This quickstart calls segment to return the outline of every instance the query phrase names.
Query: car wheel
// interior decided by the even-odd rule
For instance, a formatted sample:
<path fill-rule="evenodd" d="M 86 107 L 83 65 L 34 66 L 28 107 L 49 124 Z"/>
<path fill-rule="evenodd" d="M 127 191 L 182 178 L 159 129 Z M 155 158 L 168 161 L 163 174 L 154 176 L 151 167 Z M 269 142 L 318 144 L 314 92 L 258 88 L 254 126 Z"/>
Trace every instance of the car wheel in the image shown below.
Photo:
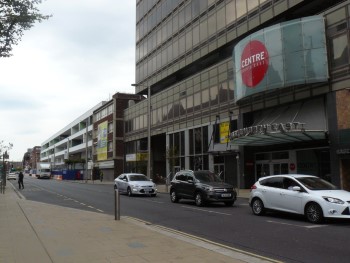
<path fill-rule="evenodd" d="M 130 198 L 132 196 L 132 192 L 130 187 L 128 187 L 127 190 L 127 194 Z"/>
<path fill-rule="evenodd" d="M 232 201 L 228 201 L 230 202 L 224 202 L 226 206 L 229 206 L 227 207 L 232 206 L 233 206 L 234 202 Z"/>
<path fill-rule="evenodd" d="M 252 205 L 252 211 L 254 214 L 260 216 L 258 215 L 263 215 L 264 213 L 264 205 L 260 198 L 255 198 L 254 200 L 253 198 Z"/>
<path fill-rule="evenodd" d="M 157 196 L 157 194 L 153 194 L 150 196 L 155 197 Z"/>
<path fill-rule="evenodd" d="M 117 189 L 117 185 L 114 185 L 114 189 L 116 190 Z"/>
<path fill-rule="evenodd" d="M 171 202 L 176 203 L 180 200 L 179 199 L 177 195 L 175 190 L 172 190 L 170 194 Z"/>
<path fill-rule="evenodd" d="M 305 215 L 308 221 L 315 224 L 320 223 L 323 221 L 323 212 L 321 207 L 316 203 L 311 203 L 307 205 L 305 209 Z"/>
<path fill-rule="evenodd" d="M 204 205 L 204 201 L 201 193 L 199 192 L 198 191 L 195 195 L 195 202 L 197 206 L 202 206 Z"/>

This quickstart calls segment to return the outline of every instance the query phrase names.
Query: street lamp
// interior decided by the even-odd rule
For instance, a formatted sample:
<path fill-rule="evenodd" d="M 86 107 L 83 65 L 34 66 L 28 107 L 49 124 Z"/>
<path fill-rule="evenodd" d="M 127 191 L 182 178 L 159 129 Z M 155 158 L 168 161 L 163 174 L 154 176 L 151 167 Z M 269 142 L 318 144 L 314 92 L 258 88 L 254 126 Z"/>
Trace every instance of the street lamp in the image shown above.
<path fill-rule="evenodd" d="M 88 179 L 87 174 L 88 176 L 88 118 L 90 117 L 87 117 L 86 122 L 86 134 L 85 136 L 86 140 L 85 155 L 86 155 L 85 162 L 85 183 L 87 183 Z"/>
<path fill-rule="evenodd" d="M 148 92 L 147 99 L 147 111 L 148 115 L 147 120 L 147 143 L 148 152 L 147 169 L 147 176 L 150 180 L 151 178 L 151 90 L 150 86 L 148 86 L 140 84 L 131 84 L 131 86 L 138 87 L 143 87 L 147 88 Z"/>
<path fill-rule="evenodd" d="M 240 185 L 240 156 L 238 152 L 236 156 L 237 164 L 237 195 L 239 195 Z"/>

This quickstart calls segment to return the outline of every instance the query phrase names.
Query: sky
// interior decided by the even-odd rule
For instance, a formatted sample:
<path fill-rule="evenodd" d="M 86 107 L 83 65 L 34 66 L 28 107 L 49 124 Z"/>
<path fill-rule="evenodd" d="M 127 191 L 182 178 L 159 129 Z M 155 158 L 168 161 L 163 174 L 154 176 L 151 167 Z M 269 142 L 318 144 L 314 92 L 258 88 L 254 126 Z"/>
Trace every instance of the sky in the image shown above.
<path fill-rule="evenodd" d="M 52 17 L 40 23 L 36 23 L 31 29 L 26 31 L 18 45 L 13 47 L 12 57 L 0 59 L 0 139 L 4 144 L 13 143 L 13 147 L 9 153 L 10 161 L 21 161 L 27 149 L 36 147 L 103 100 L 109 100 L 117 92 L 134 93 L 135 89 L 131 85 L 135 80 L 135 21 L 136 0 L 44 0 L 38 7 L 41 13 Z"/>

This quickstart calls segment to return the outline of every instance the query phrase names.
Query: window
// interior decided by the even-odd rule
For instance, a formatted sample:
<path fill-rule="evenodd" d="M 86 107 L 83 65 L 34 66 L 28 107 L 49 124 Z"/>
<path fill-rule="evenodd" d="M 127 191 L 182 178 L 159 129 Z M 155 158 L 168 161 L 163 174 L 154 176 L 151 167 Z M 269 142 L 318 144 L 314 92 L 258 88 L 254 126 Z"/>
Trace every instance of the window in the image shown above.
<path fill-rule="evenodd" d="M 113 132 L 113 123 L 111 122 L 109 123 L 108 124 L 108 132 L 111 133 Z"/>
<path fill-rule="evenodd" d="M 194 94 L 194 111 L 196 111 L 200 110 L 201 103 L 200 92 L 198 92 Z"/>
<path fill-rule="evenodd" d="M 202 90 L 202 108 L 204 109 L 208 107 L 209 107 L 209 89 L 204 89 L 206 90 Z"/>
<path fill-rule="evenodd" d="M 114 142 L 110 141 L 108 143 L 108 151 L 111 152 L 113 151 L 113 143 Z"/>
<path fill-rule="evenodd" d="M 113 113 L 113 105 L 109 105 L 111 106 L 108 106 L 108 115 Z"/>
<path fill-rule="evenodd" d="M 260 184 L 264 186 L 276 188 L 283 188 L 283 178 L 281 177 L 275 177 L 271 178 L 265 179 L 261 181 L 260 180 Z"/>
<path fill-rule="evenodd" d="M 210 89 L 210 96 L 211 102 L 211 106 L 219 104 L 218 103 L 218 87 L 216 86 L 212 86 Z"/>
<path fill-rule="evenodd" d="M 219 93 L 219 97 L 220 103 L 227 102 L 228 98 L 228 84 L 225 82 L 220 84 Z"/>
<path fill-rule="evenodd" d="M 228 25 L 235 21 L 236 17 L 235 12 L 235 1 L 233 1 L 229 2 L 226 6 L 226 25 Z"/>
<path fill-rule="evenodd" d="M 202 133 L 201 128 L 198 128 L 194 129 L 194 135 L 195 149 L 195 153 L 197 154 L 201 154 L 202 152 Z"/>
<path fill-rule="evenodd" d="M 348 43 L 347 34 L 344 34 L 339 36 L 332 38 L 331 42 L 332 50 L 332 55 L 331 60 L 332 64 L 334 67 L 338 67 L 343 65 L 347 65 L 349 62 L 348 47 Z"/>

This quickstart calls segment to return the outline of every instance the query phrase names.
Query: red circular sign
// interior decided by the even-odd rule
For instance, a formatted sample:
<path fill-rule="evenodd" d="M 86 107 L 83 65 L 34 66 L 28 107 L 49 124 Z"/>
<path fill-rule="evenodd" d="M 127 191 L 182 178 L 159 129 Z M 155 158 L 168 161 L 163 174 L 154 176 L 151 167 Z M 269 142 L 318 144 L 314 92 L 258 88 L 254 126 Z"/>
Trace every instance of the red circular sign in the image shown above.
<path fill-rule="evenodd" d="M 290 165 L 290 170 L 293 171 L 295 170 L 295 165 L 296 164 L 292 163 Z"/>
<path fill-rule="evenodd" d="M 245 85 L 252 88 L 259 84 L 263 79 L 267 71 L 269 62 L 269 55 L 267 50 L 265 46 L 262 42 L 255 40 L 251 40 L 245 47 L 242 53 L 241 60 L 241 68 L 242 80 Z"/>

